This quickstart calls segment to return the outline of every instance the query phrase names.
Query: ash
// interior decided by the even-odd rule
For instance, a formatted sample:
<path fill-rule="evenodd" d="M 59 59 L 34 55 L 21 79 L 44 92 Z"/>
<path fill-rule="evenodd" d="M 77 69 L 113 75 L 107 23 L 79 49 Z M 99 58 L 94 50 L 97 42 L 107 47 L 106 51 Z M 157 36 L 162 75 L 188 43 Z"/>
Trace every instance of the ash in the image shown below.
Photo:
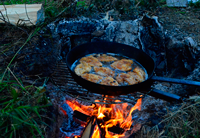
<path fill-rule="evenodd" d="M 65 112 L 66 110 L 66 116 L 67 116 L 64 122 L 63 122 L 61 127 L 60 128 L 60 132 L 66 136 L 69 137 L 79 135 L 77 136 L 81 135 L 82 131 L 83 131 L 84 127 L 80 125 L 81 124 L 75 122 L 73 118 L 73 110 L 65 103 L 64 102 L 61 106 L 61 107 Z"/>

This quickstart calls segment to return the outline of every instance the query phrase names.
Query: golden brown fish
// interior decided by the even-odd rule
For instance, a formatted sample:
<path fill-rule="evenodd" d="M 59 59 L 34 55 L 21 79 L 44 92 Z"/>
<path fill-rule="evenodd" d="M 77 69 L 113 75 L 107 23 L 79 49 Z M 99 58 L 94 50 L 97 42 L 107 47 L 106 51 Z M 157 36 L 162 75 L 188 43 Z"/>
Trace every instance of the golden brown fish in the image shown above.
<path fill-rule="evenodd" d="M 118 82 L 114 79 L 111 77 L 107 77 L 105 78 L 104 78 L 100 84 L 105 85 L 114 86 L 118 86 Z"/>
<path fill-rule="evenodd" d="M 141 82 L 145 80 L 146 76 L 146 74 L 141 68 L 137 67 L 132 71 L 134 72 L 128 72 L 129 76 L 130 75 L 134 78 L 139 82 Z"/>
<path fill-rule="evenodd" d="M 89 81 L 96 83 L 102 79 L 103 79 L 103 77 L 98 75 L 92 74 L 85 73 L 87 74 L 83 74 L 81 77 Z"/>
<path fill-rule="evenodd" d="M 130 75 L 125 73 L 121 73 L 117 75 L 119 76 L 116 77 L 117 82 L 120 83 L 124 83 L 124 81 L 128 83 L 130 85 L 136 84 L 139 82 L 137 81 L 136 80 L 136 79 Z"/>
<path fill-rule="evenodd" d="M 80 76 L 85 73 L 88 72 L 90 72 L 92 68 L 92 67 L 87 64 L 86 62 L 82 62 L 82 63 L 76 66 L 75 69 L 75 73 L 79 76 Z"/>
<path fill-rule="evenodd" d="M 81 63 L 85 62 L 89 64 L 91 66 L 102 66 L 102 63 L 96 58 L 91 55 L 90 56 L 84 57 L 79 60 Z"/>
<path fill-rule="evenodd" d="M 99 56 L 96 58 L 100 61 L 105 62 L 117 61 L 118 59 L 114 57 L 106 55 L 107 54 L 103 54 Z"/>
<path fill-rule="evenodd" d="M 111 65 L 112 68 L 117 69 L 124 71 L 129 71 L 133 68 L 131 66 L 133 63 L 133 61 L 128 59 L 122 59 L 118 61 L 116 61 L 113 63 Z"/>
<path fill-rule="evenodd" d="M 100 75 L 103 76 L 112 76 L 112 78 L 115 74 L 113 73 L 116 73 L 109 68 L 105 67 L 94 67 L 95 72 Z"/>

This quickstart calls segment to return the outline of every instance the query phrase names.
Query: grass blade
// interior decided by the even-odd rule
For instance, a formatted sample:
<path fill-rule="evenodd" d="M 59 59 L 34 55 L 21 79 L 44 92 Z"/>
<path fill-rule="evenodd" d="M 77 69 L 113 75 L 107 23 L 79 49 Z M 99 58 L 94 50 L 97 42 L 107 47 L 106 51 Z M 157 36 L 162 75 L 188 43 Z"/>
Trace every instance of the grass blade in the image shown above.
<path fill-rule="evenodd" d="M 11 87 L 11 94 L 14 100 L 14 102 L 17 101 L 18 95 L 15 89 Z"/>
<path fill-rule="evenodd" d="M 9 113 L 5 113 L 9 116 L 12 117 L 17 120 L 25 124 L 32 126 L 33 124 L 28 123 L 28 122 L 21 119 L 20 118 Z"/>

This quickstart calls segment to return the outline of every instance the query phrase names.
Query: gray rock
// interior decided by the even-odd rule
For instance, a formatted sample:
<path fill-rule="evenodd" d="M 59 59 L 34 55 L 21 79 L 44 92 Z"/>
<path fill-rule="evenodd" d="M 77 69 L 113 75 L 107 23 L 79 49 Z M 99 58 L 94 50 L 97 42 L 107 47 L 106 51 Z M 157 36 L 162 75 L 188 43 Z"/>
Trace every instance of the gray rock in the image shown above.
<path fill-rule="evenodd" d="M 118 32 L 116 32 L 115 42 L 126 44 L 132 46 L 133 46 L 139 49 L 140 48 L 137 41 L 138 37 L 139 36 L 135 35 L 125 32 L 124 33 Z"/>
<path fill-rule="evenodd" d="M 106 33 L 105 32 L 106 38 L 106 40 L 112 42 L 113 42 L 116 35 L 116 31 L 119 29 L 120 25 L 121 24 L 117 21 L 114 21 L 110 22 L 110 23 L 106 29 L 105 31 Z"/>
<path fill-rule="evenodd" d="M 187 75 L 187 79 L 196 81 L 200 81 L 200 61 L 197 65 L 197 66 L 192 72 L 188 77 Z"/>
<path fill-rule="evenodd" d="M 182 50 L 183 49 L 185 44 L 184 43 L 183 41 L 180 41 L 173 37 L 170 37 L 168 43 L 167 44 L 167 48 L 169 49 L 178 48 L 181 52 Z"/>
<path fill-rule="evenodd" d="M 120 27 L 120 31 L 123 32 L 127 32 L 132 34 L 137 35 L 139 30 L 139 25 L 138 20 L 133 20 L 135 21 L 130 21 L 122 22 Z"/>
<path fill-rule="evenodd" d="M 143 50 L 147 52 L 147 48 L 154 48 L 156 45 L 160 50 L 160 48 L 164 48 L 165 46 L 165 33 L 162 26 L 161 25 L 158 21 L 157 17 L 153 16 L 155 17 L 152 18 L 146 15 L 141 19 L 141 24 L 139 28 L 139 37 L 142 47 Z"/>
<path fill-rule="evenodd" d="M 95 30 L 91 35 L 95 36 L 93 37 L 98 37 L 102 36 L 105 32 L 104 30 Z"/>
<path fill-rule="evenodd" d="M 193 39 L 190 37 L 185 37 L 184 43 L 185 41 L 186 47 L 187 45 L 190 51 L 193 56 L 194 58 L 195 56 L 195 55 L 200 53 L 200 46 L 198 46 L 197 42 Z"/>
<path fill-rule="evenodd" d="M 139 31 L 138 35 L 140 44 L 141 45 L 141 49 L 148 54 L 153 58 L 156 64 L 157 65 L 158 65 L 163 61 L 165 60 L 165 55 L 167 54 L 162 54 L 160 53 L 165 53 L 165 44 L 166 38 L 165 33 L 162 26 L 161 25 L 158 21 L 158 18 L 154 16 L 155 17 L 150 17 L 146 15 L 141 19 L 139 26 Z M 161 75 L 162 75 L 163 70 L 161 71 L 161 70 L 159 71 L 155 71 L 157 72 Z"/>

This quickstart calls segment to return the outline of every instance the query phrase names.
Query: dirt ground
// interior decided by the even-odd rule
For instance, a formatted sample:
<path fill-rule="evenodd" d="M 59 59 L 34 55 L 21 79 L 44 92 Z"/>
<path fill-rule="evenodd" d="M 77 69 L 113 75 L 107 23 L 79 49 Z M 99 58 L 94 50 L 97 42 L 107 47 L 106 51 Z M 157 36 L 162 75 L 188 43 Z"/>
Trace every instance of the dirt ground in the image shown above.
<path fill-rule="evenodd" d="M 162 8 L 158 10 L 152 15 L 158 16 L 159 23 L 160 22 L 163 26 L 166 31 L 167 29 L 167 33 L 177 38 L 178 39 L 182 39 L 185 37 L 192 37 L 196 42 L 197 40 L 198 45 L 200 45 L 200 9 L 188 8 Z"/>

